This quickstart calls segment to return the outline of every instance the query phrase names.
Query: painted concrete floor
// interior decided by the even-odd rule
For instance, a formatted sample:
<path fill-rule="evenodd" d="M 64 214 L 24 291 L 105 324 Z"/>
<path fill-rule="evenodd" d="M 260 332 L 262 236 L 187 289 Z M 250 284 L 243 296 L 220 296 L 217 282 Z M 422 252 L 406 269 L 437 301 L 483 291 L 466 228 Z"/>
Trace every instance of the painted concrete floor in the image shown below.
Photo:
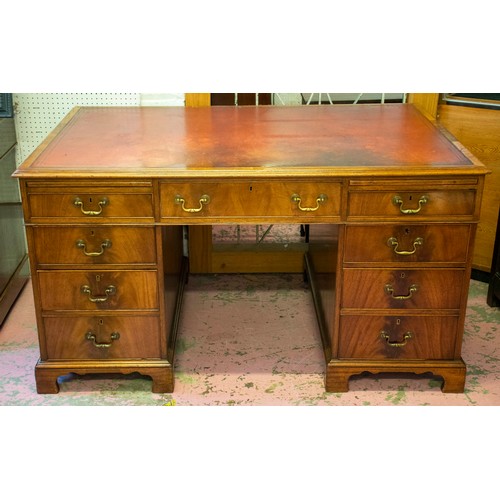
<path fill-rule="evenodd" d="M 429 376 L 408 375 L 403 377 L 377 375 L 351 377 L 349 393 L 325 393 L 324 388 L 324 362 L 311 294 L 301 275 L 192 275 L 186 287 L 179 331 L 175 367 L 175 389 L 173 394 L 152 394 L 150 378 L 134 374 L 128 376 L 112 375 L 60 376 L 60 393 L 56 395 L 38 395 L 35 388 L 34 367 L 38 357 L 38 348 L 31 282 L 26 286 L 0 331 L 0 405 L 96 405 L 254 405 L 258 406 L 329 405 L 374 405 L 378 406 L 429 405 L 441 406 L 500 405 L 500 309 L 487 307 L 486 299 L 487 284 L 471 280 L 462 356 L 468 367 L 465 392 L 461 394 L 442 394 L 440 381 Z"/>

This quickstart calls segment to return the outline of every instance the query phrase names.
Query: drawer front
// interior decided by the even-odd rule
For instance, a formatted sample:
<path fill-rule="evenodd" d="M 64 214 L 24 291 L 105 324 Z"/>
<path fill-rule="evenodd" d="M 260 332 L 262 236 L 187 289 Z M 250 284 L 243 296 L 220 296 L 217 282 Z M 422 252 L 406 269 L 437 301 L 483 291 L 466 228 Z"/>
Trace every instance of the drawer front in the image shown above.
<path fill-rule="evenodd" d="M 418 218 L 432 219 L 438 217 L 442 219 L 445 216 L 473 216 L 475 210 L 476 190 L 455 190 L 421 191 L 395 190 L 390 192 L 368 191 L 360 192 L 354 191 L 349 193 L 348 204 L 348 217 L 352 218 L 361 217 L 384 217 L 401 219 Z"/>
<path fill-rule="evenodd" d="M 129 359 L 160 358 L 160 336 L 159 319 L 155 316 L 136 316 L 68 317 L 44 317 L 47 357 L 52 360 L 63 359 Z"/>
<path fill-rule="evenodd" d="M 349 264 L 365 263 L 369 264 L 380 263 L 390 263 L 404 265 L 408 263 L 448 263 L 464 265 L 467 260 L 471 227 L 466 224 L 448 225 L 442 224 L 434 225 L 391 225 L 351 226 L 347 227 L 344 258 L 344 263 Z"/>
<path fill-rule="evenodd" d="M 344 272 L 344 284 L 342 292 L 342 307 L 347 308 L 382 309 L 388 308 L 393 309 L 459 309 L 461 305 L 461 293 L 464 282 L 465 271 L 459 270 L 428 269 L 424 270 L 410 269 L 366 269 L 346 268 Z"/>
<path fill-rule="evenodd" d="M 55 310 L 124 310 L 137 309 L 158 310 L 157 271 L 107 271 L 103 272 L 95 271 L 38 271 L 42 309 L 46 311 Z"/>
<path fill-rule="evenodd" d="M 94 220 L 108 220 L 123 219 L 140 221 L 143 219 L 154 220 L 152 193 L 139 193 L 131 191 L 116 191 L 111 188 L 107 190 L 93 190 L 89 188 L 73 189 L 66 192 L 62 187 L 59 192 L 55 191 L 32 190 L 28 191 L 29 212 L 31 219 L 43 221 L 50 220 L 55 218 L 75 222 L 90 222 Z"/>
<path fill-rule="evenodd" d="M 162 183 L 160 189 L 162 218 L 173 218 L 192 219 L 208 217 L 214 217 L 228 220 L 240 217 L 273 218 L 293 217 L 312 219 L 340 219 L 340 206 L 341 184 L 333 182 L 311 182 L 291 181 L 239 182 L 195 182 L 191 183 L 179 182 Z"/>
<path fill-rule="evenodd" d="M 150 227 L 94 226 L 53 227 L 47 226 L 33 227 L 35 253 L 39 265 L 63 265 L 67 264 L 80 265 L 107 264 L 156 264 L 156 241 L 154 228 Z"/>
<path fill-rule="evenodd" d="M 349 358 L 379 360 L 390 359 L 422 360 L 449 359 L 454 359 L 455 341 L 458 323 L 457 317 L 451 316 L 409 316 L 399 317 L 393 316 L 345 315 L 341 317 L 339 343 L 339 358 Z"/>

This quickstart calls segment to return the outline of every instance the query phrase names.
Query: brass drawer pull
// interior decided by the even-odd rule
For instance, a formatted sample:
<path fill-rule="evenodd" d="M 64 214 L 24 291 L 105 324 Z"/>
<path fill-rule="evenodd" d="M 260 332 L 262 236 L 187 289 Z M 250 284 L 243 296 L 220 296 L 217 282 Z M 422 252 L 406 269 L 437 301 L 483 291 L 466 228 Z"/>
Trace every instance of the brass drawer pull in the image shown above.
<path fill-rule="evenodd" d="M 394 289 L 392 285 L 387 283 L 384 287 L 385 292 L 390 295 L 391 295 L 393 299 L 398 300 L 407 300 L 411 298 L 412 298 L 413 293 L 415 293 L 418 289 L 417 285 L 413 284 L 409 287 L 407 295 L 394 295 Z"/>
<path fill-rule="evenodd" d="M 380 333 L 380 337 L 384 340 L 385 340 L 387 345 L 391 347 L 398 348 L 402 347 L 406 345 L 408 340 L 412 338 L 413 333 L 410 331 L 406 332 L 403 336 L 403 340 L 400 342 L 391 342 L 390 340 L 390 336 L 386 331 L 382 330 Z"/>
<path fill-rule="evenodd" d="M 408 251 L 404 250 L 398 250 L 399 243 L 396 237 L 390 237 L 387 242 L 387 245 L 393 247 L 393 251 L 398 255 L 411 255 L 415 253 L 417 249 L 417 246 L 421 246 L 423 243 L 423 238 L 419 237 L 416 238 L 413 242 L 413 250 Z"/>
<path fill-rule="evenodd" d="M 101 251 L 95 252 L 87 252 L 85 242 L 82 240 L 77 240 L 76 243 L 77 248 L 80 248 L 86 256 L 92 256 L 90 257 L 100 256 L 104 253 L 105 249 L 109 249 L 112 245 L 112 244 L 111 240 L 107 239 L 106 239 L 101 243 L 100 248 L 101 246 Z"/>
<path fill-rule="evenodd" d="M 181 204 L 182 206 L 182 210 L 186 212 L 193 213 L 199 212 L 203 209 L 203 205 L 210 203 L 210 199 L 209 195 L 203 194 L 199 200 L 199 208 L 186 208 L 185 205 L 185 199 L 180 195 L 176 195 L 174 198 L 174 203 L 177 204 Z"/>
<path fill-rule="evenodd" d="M 306 212 L 310 212 L 318 210 L 319 206 L 323 203 L 327 201 L 328 197 L 324 194 L 320 194 L 316 199 L 316 206 L 314 207 L 302 207 L 301 204 L 301 197 L 297 194 L 292 194 L 291 199 L 292 202 L 297 203 L 299 210 Z"/>
<path fill-rule="evenodd" d="M 92 341 L 94 346 L 98 348 L 108 348 L 112 346 L 113 341 L 118 340 L 120 337 L 120 333 L 116 332 L 111 333 L 110 337 L 111 341 L 108 343 L 98 343 L 96 340 L 96 336 L 92 331 L 88 331 L 85 335 L 86 340 Z"/>
<path fill-rule="evenodd" d="M 104 206 L 108 205 L 109 202 L 107 198 L 105 197 L 99 200 L 98 204 L 100 208 L 98 211 L 89 210 L 85 210 L 83 204 L 83 202 L 80 197 L 76 197 L 73 202 L 74 206 L 80 207 L 81 212 L 85 215 L 94 216 L 100 215 L 102 212 Z"/>
<path fill-rule="evenodd" d="M 116 288 L 114 285 L 110 285 L 104 290 L 105 296 L 93 296 L 91 289 L 88 285 L 82 285 L 80 290 L 82 294 L 88 294 L 88 298 L 90 302 L 95 303 L 102 303 L 106 301 L 111 296 L 116 294 Z"/>
<path fill-rule="evenodd" d="M 426 204 L 429 200 L 429 198 L 425 195 L 421 196 L 418 202 L 418 208 L 414 209 L 404 209 L 403 206 L 403 202 L 402 198 L 398 195 L 395 195 L 392 200 L 393 204 L 395 205 L 399 205 L 399 209 L 402 214 L 415 214 L 419 213 L 422 208 L 422 206 Z"/>

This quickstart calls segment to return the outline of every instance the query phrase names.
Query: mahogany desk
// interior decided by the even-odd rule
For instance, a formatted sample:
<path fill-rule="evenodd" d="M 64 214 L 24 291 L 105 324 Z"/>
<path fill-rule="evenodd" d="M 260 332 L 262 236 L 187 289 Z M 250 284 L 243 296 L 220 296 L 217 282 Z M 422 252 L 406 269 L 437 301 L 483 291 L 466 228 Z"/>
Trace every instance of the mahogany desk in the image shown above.
<path fill-rule="evenodd" d="M 451 137 L 439 130 L 410 105 L 378 105 L 293 107 L 133 108 L 75 108 L 14 174 L 20 181 L 31 267 L 41 356 L 35 370 L 38 393 L 58 392 L 57 377 L 69 373 L 140 373 L 152 377 L 154 392 L 171 392 L 174 388 L 173 364 L 176 334 L 188 259 L 183 253 L 183 225 L 286 223 L 310 224 L 310 243 L 304 260 L 321 330 L 326 366 L 326 391 L 348 391 L 349 376 L 366 372 L 429 372 L 444 379 L 443 391 L 463 392 L 466 372 L 461 352 L 472 252 L 486 168 Z"/>

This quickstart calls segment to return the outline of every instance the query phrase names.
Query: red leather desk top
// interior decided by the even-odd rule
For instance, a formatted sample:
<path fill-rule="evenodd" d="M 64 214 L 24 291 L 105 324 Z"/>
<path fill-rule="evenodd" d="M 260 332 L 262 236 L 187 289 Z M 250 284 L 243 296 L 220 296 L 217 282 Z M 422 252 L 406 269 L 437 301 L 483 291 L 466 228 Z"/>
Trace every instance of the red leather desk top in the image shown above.
<path fill-rule="evenodd" d="M 181 107 L 124 107 L 80 108 L 41 153 L 38 157 L 29 159 L 16 173 L 20 176 L 39 176 L 47 173 L 64 177 L 71 174 L 141 176 L 182 175 L 214 169 L 231 175 L 231 170 L 246 171 L 282 171 L 283 168 L 334 167 L 341 169 L 353 167 L 397 167 L 446 166 L 474 166 L 473 162 L 411 105 L 399 104 L 351 105 L 282 107 L 278 106 L 185 108 Z"/>

